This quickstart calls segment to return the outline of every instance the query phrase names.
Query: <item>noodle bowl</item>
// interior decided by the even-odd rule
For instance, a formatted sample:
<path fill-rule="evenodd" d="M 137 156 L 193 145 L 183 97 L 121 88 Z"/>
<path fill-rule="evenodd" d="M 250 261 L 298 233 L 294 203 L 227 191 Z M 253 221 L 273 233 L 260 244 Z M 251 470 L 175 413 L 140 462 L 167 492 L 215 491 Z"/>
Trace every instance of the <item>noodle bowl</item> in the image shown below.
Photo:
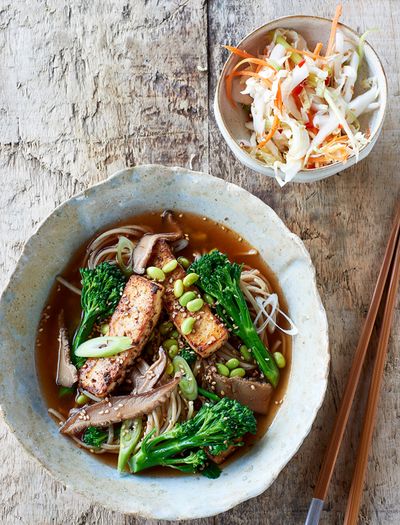
<path fill-rule="evenodd" d="M 286 379 L 290 365 L 291 336 L 296 333 L 296 329 L 285 312 L 286 306 L 276 279 L 254 249 L 232 231 L 205 218 L 186 213 L 174 214 L 174 218 L 185 233 L 184 240 L 175 242 L 175 248 L 190 261 L 196 260 L 204 254 L 216 248 L 243 264 L 240 280 L 240 285 L 257 332 L 263 344 L 273 352 L 279 351 L 286 361 L 279 387 L 274 391 L 268 415 L 258 415 L 258 438 L 268 427 L 284 394 Z M 171 224 L 166 225 L 161 215 L 152 213 L 136 218 L 134 222 L 114 227 L 99 234 L 74 257 L 62 276 L 56 277 L 60 286 L 50 294 L 48 311 L 53 319 L 62 307 L 76 305 L 69 310 L 76 310 L 81 293 L 77 269 L 82 266 L 92 270 L 104 262 L 126 268 L 132 265 L 134 251 L 143 235 L 153 234 L 171 228 Z M 79 408 L 79 397 L 85 396 L 86 406 L 98 404 L 103 399 L 79 385 L 73 395 L 59 396 L 54 381 L 55 370 L 51 370 L 51 378 L 49 378 L 49 365 L 45 366 L 42 351 L 43 346 L 50 349 L 54 361 L 54 331 L 48 330 L 49 322 L 39 334 L 37 351 L 39 372 L 50 413 L 61 425 Z M 142 433 L 132 452 L 138 452 L 146 436 L 159 436 L 172 430 L 179 424 L 192 418 L 199 409 L 199 402 L 187 399 L 178 385 L 171 393 L 166 401 L 143 416 Z M 242 369 L 249 380 L 266 381 L 254 359 L 243 358 L 237 338 L 229 338 L 213 355 L 202 360 L 199 355 L 193 367 L 193 373 L 200 385 L 205 369 L 218 363 L 236 363 L 236 369 Z M 77 445 L 93 453 L 108 456 L 120 453 L 120 424 L 109 424 L 106 439 L 97 447 L 87 444 L 81 434 L 72 436 Z M 141 357 L 149 368 L 156 359 L 156 352 L 150 340 Z M 160 340 L 160 322 L 152 333 L 153 341 Z M 101 325 L 97 324 L 92 335 L 101 334 L 102 327 L 110 322 L 106 319 Z M 161 379 L 161 383 L 168 382 L 168 366 Z M 76 321 L 72 318 L 67 320 L 69 327 Z M 167 315 L 163 312 L 160 319 L 166 321 Z M 255 440 L 246 438 L 250 444 Z M 180 348 L 184 347 L 180 340 Z"/>

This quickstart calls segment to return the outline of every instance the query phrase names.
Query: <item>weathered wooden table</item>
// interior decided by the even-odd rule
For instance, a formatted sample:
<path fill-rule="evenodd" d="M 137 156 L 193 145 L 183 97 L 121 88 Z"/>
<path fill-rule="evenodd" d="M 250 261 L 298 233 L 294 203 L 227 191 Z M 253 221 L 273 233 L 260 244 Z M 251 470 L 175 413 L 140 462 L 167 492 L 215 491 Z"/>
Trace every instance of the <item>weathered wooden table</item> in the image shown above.
<path fill-rule="evenodd" d="M 325 0 L 233 1 L 169 0 L 90 0 L 0 1 L 0 101 L 1 237 L 0 286 L 5 284 L 26 240 L 40 221 L 62 201 L 125 166 L 147 163 L 188 166 L 234 182 L 253 192 L 275 209 L 288 226 L 306 242 L 316 268 L 320 290 L 330 323 L 332 362 L 327 398 L 303 447 L 265 494 L 221 516 L 195 522 L 199 524 L 302 524 L 360 330 L 370 300 L 399 191 L 399 35 L 400 3 L 396 0 L 345 0 L 343 21 L 362 33 L 366 28 L 380 28 L 368 38 L 381 56 L 388 75 L 390 94 L 388 111 L 382 136 L 369 158 L 340 175 L 314 185 L 291 185 L 281 190 L 276 183 L 242 167 L 231 155 L 214 123 L 212 104 L 217 77 L 226 56 L 221 43 L 235 43 L 253 28 L 275 17 L 297 13 L 331 16 L 336 2 Z M 151 522 L 106 511 L 54 482 L 24 451 L 0 421 L 0 522 L 6 524 L 142 524 Z M 366 483 L 360 523 L 394 525 L 400 523 L 399 465 L 398 450 L 400 445 L 398 349 L 400 325 L 397 309 Z M 357 401 L 323 515 L 323 524 L 341 524 L 359 435 L 361 401 Z M 366 367 L 363 390 L 368 386 L 369 363 Z"/>

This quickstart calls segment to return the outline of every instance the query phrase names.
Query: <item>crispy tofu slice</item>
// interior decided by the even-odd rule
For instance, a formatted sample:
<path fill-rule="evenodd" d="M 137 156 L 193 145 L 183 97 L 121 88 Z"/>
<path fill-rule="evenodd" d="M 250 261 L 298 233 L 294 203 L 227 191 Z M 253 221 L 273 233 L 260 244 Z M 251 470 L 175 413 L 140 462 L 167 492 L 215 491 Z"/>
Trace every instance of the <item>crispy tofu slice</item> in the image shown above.
<path fill-rule="evenodd" d="M 111 318 L 109 334 L 113 336 L 126 336 L 132 339 L 132 348 L 113 357 L 105 358 L 89 358 L 79 372 L 79 386 L 98 397 L 106 397 L 125 376 L 127 370 L 137 356 L 139 356 L 159 318 L 162 308 L 162 298 L 164 287 L 141 276 L 132 275 L 126 285 L 118 305 Z"/>
<path fill-rule="evenodd" d="M 189 313 L 186 308 L 181 307 L 178 300 L 173 293 L 174 282 L 185 277 L 186 273 L 182 266 L 178 264 L 177 268 L 172 272 L 167 274 L 167 279 L 164 283 L 165 287 L 165 292 L 163 298 L 164 305 L 177 329 L 181 333 L 193 350 L 203 357 L 207 357 L 219 349 L 228 338 L 229 334 L 226 328 L 212 312 L 206 303 L 201 310 L 195 313 Z M 166 241 L 161 240 L 157 242 L 154 250 L 152 264 L 160 268 L 175 257 Z M 195 317 L 196 320 L 193 331 L 188 335 L 183 335 L 181 330 L 182 322 L 189 316 Z M 193 286 L 187 289 L 199 293 L 197 287 Z"/>

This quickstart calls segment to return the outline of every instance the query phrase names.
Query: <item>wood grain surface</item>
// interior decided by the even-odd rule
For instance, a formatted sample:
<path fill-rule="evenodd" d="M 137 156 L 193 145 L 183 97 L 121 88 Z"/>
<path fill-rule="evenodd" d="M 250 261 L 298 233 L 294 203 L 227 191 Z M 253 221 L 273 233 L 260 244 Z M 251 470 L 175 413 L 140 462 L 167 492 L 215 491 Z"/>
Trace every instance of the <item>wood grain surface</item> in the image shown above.
<path fill-rule="evenodd" d="M 255 27 L 274 18 L 297 13 L 331 16 L 336 2 L 325 0 L 281 0 L 277 2 L 230 0 L 92 0 L 18 0 L 11 2 L 0 0 L 0 243 L 0 287 L 5 285 L 26 240 L 38 224 L 58 203 L 123 167 L 150 162 L 191 167 L 237 183 L 270 204 L 291 229 L 305 241 L 316 268 L 320 291 L 329 318 L 332 359 L 330 382 L 326 400 L 304 445 L 266 493 L 220 516 L 192 522 L 196 525 L 291 525 L 303 523 L 363 319 L 368 307 L 400 187 L 399 164 L 399 35 L 400 2 L 396 0 L 345 0 L 343 22 L 361 32 L 370 27 L 380 29 L 368 38 L 381 57 L 388 76 L 390 98 L 382 136 L 368 158 L 342 174 L 314 184 L 288 186 L 281 190 L 275 182 L 247 170 L 232 157 L 216 126 L 211 105 L 218 74 L 227 55 L 220 44 L 234 44 Z M 24 451 L 0 419 L 0 524 L 147 524 L 156 523 L 107 511 L 53 481 Z M 400 524 L 399 413 L 399 367 L 400 315 L 397 307 L 359 523 L 390 525 Z M 330 525 L 342 523 L 359 433 L 364 395 L 359 395 L 334 476 L 321 523 Z M 362 391 L 368 386 L 371 359 L 365 368 Z"/>

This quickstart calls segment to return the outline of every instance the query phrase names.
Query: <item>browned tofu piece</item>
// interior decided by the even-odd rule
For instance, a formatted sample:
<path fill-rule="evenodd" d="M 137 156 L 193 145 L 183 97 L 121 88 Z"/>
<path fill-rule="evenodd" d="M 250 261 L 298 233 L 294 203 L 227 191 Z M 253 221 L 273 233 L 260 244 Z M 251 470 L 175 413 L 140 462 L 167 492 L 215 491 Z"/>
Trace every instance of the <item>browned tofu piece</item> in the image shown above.
<path fill-rule="evenodd" d="M 99 397 L 106 397 L 125 376 L 127 370 L 134 360 L 140 354 L 159 318 L 162 307 L 162 298 L 164 287 L 141 276 L 132 275 L 126 285 L 118 305 L 112 316 L 109 324 L 110 328 L 109 335 L 114 336 L 126 336 L 132 339 L 132 348 L 113 357 L 105 358 L 89 358 L 79 372 L 79 381 L 80 387 Z"/>
<path fill-rule="evenodd" d="M 168 312 L 178 331 L 183 335 L 181 329 L 182 324 L 185 318 L 189 316 L 195 317 L 196 321 L 192 333 L 183 336 L 191 347 L 202 357 L 207 357 L 219 349 L 228 338 L 229 334 L 226 328 L 212 312 L 208 305 L 204 304 L 203 308 L 199 311 L 195 313 L 188 312 L 186 308 L 181 307 L 178 300 L 173 293 L 174 282 L 185 277 L 186 273 L 182 266 L 178 264 L 177 268 L 172 272 L 167 274 L 167 278 L 164 283 L 165 287 L 165 292 L 163 297 L 164 305 Z M 157 242 L 154 252 L 152 264 L 157 267 L 161 268 L 169 261 L 175 258 L 167 242 L 162 240 Z M 199 293 L 198 289 L 194 286 L 187 289 Z"/>

